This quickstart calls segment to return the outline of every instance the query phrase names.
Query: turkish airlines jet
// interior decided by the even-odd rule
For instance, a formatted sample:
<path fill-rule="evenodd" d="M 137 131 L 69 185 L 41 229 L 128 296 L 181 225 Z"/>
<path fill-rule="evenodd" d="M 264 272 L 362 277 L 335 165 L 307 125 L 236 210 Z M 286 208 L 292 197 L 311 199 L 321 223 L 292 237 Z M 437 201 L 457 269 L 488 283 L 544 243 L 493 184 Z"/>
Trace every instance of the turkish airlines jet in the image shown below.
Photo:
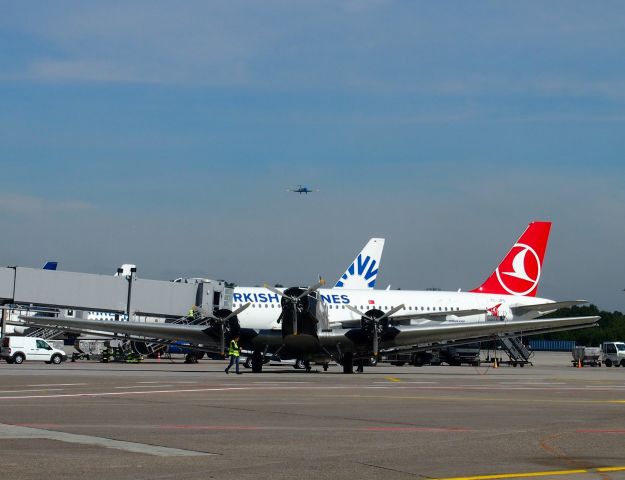
<path fill-rule="evenodd" d="M 389 316 L 390 320 L 407 324 L 423 324 L 429 321 L 444 321 L 448 323 L 476 323 L 490 321 L 505 321 L 536 318 L 555 310 L 586 302 L 580 300 L 560 302 L 536 297 L 550 230 L 551 222 L 532 222 L 497 267 L 482 285 L 468 292 L 452 291 L 368 290 L 355 290 L 318 289 L 319 298 L 327 307 L 328 325 L 353 325 L 354 320 L 359 321 L 367 311 L 375 310 L 386 313 L 403 305 L 396 315 Z M 234 310 L 249 301 L 252 307 L 238 315 L 241 324 L 253 328 L 263 328 L 271 324 L 273 328 L 280 328 L 275 312 L 282 308 L 279 294 L 270 292 L 264 288 L 248 288 L 240 287 L 234 290 Z M 352 275 L 365 270 L 359 267 Z"/>

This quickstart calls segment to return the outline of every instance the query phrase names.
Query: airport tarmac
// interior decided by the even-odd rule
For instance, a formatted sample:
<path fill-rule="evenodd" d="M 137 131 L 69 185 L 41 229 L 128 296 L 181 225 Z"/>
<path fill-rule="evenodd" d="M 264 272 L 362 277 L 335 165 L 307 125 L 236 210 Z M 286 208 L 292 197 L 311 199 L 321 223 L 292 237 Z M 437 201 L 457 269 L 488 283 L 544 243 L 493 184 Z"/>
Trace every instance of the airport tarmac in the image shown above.
<path fill-rule="evenodd" d="M 285 366 L 266 367 L 263 374 L 224 375 L 225 362 L 205 360 L 194 366 L 165 360 L 135 364 L 67 363 L 55 366 L 32 362 L 17 366 L 0 362 L 0 470 L 2 478 L 36 479 L 77 478 L 152 479 L 188 478 L 251 479 L 342 479 L 346 478 L 423 479 L 567 478 L 607 480 L 625 478 L 625 368 L 572 368 L 570 354 L 538 353 L 533 366 L 521 367 L 397 367 L 385 365 L 365 369 L 365 374 L 343 375 L 338 366 L 311 374 Z"/>

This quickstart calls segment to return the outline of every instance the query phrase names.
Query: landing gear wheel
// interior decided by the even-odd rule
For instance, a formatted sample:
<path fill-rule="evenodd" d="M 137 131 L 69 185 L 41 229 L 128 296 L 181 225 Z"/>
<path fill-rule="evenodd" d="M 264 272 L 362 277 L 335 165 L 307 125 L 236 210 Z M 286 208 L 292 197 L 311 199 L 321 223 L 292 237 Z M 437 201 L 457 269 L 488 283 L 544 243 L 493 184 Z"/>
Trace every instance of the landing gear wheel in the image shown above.
<path fill-rule="evenodd" d="M 251 359 L 252 367 L 252 372 L 255 373 L 262 373 L 263 361 L 263 353 L 260 351 L 254 351 L 252 355 L 252 361 Z"/>
<path fill-rule="evenodd" d="M 612 367 L 612 361 L 610 359 L 606 359 L 604 362 L 605 366 L 608 367 Z"/>
<path fill-rule="evenodd" d="M 353 354 L 352 352 L 348 352 L 343 355 L 343 363 L 342 361 L 343 369 L 343 373 L 348 374 L 352 374 L 353 372 Z"/>

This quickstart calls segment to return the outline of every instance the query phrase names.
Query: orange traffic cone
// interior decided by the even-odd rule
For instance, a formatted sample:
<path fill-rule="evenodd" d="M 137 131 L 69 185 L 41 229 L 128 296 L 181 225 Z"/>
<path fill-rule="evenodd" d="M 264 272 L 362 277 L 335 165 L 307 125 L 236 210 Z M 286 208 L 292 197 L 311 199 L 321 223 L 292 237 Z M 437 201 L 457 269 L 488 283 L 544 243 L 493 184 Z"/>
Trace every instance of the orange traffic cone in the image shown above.
<path fill-rule="evenodd" d="M 498 362 L 496 356 L 494 359 L 493 368 L 498 368 Z"/>
<path fill-rule="evenodd" d="M 582 366 L 581 359 L 578 359 L 577 369 L 578 368 L 582 368 Z"/>

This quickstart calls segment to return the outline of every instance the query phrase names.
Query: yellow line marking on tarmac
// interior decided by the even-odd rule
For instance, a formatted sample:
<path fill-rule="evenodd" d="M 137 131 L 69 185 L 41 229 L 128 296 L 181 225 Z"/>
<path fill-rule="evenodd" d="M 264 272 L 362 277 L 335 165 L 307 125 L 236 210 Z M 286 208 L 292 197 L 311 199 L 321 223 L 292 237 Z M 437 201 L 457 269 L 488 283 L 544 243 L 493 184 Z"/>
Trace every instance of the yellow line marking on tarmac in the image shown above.
<path fill-rule="evenodd" d="M 613 467 L 608 467 L 596 468 L 596 471 L 599 472 L 608 472 L 625 471 L 625 466 L 617 466 Z"/>
<path fill-rule="evenodd" d="M 520 478 L 525 478 L 558 475 L 566 475 L 588 473 L 591 471 L 583 469 L 579 469 L 577 470 L 545 471 L 541 472 L 510 473 L 502 474 L 483 475 L 462 477 L 455 477 L 439 478 L 435 480 L 490 480 L 497 479 Z"/>
<path fill-rule="evenodd" d="M 434 480 L 491 480 L 517 478 L 529 478 L 549 476 L 556 476 L 578 474 L 591 473 L 608 472 L 625 471 L 625 466 L 616 466 L 612 467 L 606 467 L 570 470 L 549 471 L 529 472 L 496 474 L 458 477 L 453 477 L 439 478 Z"/>
<path fill-rule="evenodd" d="M 400 382 L 402 381 L 398 378 L 394 377 L 385 377 L 385 379 L 391 382 Z"/>

